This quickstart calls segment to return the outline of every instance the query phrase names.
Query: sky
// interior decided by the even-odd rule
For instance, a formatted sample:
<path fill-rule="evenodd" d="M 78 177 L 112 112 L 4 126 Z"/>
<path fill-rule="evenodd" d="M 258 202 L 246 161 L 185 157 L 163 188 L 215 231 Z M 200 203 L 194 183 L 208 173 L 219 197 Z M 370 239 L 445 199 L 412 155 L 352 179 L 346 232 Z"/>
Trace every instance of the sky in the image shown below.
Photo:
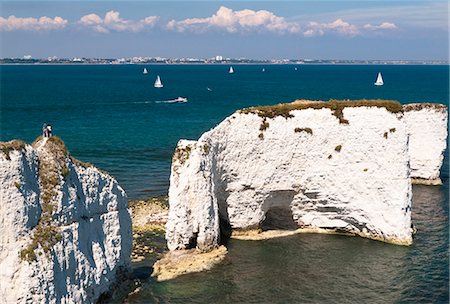
<path fill-rule="evenodd" d="M 139 56 L 181 58 L 209 58 L 219 55 L 226 58 L 279 59 L 335 59 L 378 60 L 449 60 L 449 44 L 448 1 L 270 1 L 64 1 L 0 1 L 0 57 L 22 57 L 30 54 L 33 58 L 44 58 L 55 56 L 62 58 L 84 57 L 115 58 Z"/>

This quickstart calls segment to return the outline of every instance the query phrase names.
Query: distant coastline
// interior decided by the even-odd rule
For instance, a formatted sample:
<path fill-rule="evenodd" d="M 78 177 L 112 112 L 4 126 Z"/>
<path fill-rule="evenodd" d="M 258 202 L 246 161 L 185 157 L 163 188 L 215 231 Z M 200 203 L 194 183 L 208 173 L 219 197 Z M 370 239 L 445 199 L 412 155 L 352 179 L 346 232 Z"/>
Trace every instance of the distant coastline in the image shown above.
<path fill-rule="evenodd" d="M 122 58 L 118 59 L 106 58 L 84 58 L 62 59 L 41 59 L 19 58 L 0 58 L 0 65 L 145 65 L 235 65 L 449 65 L 449 61 L 445 60 L 355 60 L 311 59 L 275 59 L 267 60 L 245 59 L 232 59 L 220 60 L 183 58 L 179 59 L 136 57 L 131 58 Z"/>

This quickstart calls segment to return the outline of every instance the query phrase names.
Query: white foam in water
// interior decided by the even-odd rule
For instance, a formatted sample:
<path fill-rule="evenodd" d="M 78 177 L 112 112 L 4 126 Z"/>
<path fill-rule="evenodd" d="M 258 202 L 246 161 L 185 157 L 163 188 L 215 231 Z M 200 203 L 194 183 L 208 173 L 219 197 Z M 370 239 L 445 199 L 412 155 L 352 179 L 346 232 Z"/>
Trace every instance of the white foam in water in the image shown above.
<path fill-rule="evenodd" d="M 155 101 L 155 103 L 180 103 L 179 101 L 175 100 L 171 99 L 173 100 L 165 100 L 159 101 Z"/>

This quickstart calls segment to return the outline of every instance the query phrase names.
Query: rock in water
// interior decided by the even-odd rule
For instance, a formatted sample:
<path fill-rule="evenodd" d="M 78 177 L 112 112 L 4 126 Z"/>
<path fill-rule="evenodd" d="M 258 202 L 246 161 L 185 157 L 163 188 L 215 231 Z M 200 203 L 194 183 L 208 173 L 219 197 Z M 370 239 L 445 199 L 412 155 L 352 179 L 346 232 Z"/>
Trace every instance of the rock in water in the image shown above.
<path fill-rule="evenodd" d="M 94 302 L 125 274 L 130 264 L 130 256 L 132 243 L 131 220 L 125 192 L 111 176 L 88 164 L 81 163 L 70 156 L 61 140 L 56 137 L 47 139 L 39 139 L 31 146 L 19 141 L 0 143 L 0 181 L 1 185 L 0 224 L 0 302 L 5 303 L 90 303 Z"/>
<path fill-rule="evenodd" d="M 440 176 L 440 170 L 442 166 L 444 155 L 443 155 L 447 145 L 448 109 L 445 105 L 428 103 L 416 103 L 412 104 L 407 104 L 403 106 L 405 112 L 404 116 L 410 133 L 409 142 L 411 177 L 414 183 L 437 185 L 442 183 Z"/>
<path fill-rule="evenodd" d="M 363 100 L 359 101 L 335 101 L 325 102 L 299 101 L 289 104 L 251 108 L 236 112 L 210 131 L 202 135 L 198 141 L 180 140 L 173 157 L 169 194 L 170 207 L 166 234 L 169 250 L 185 249 L 196 247 L 203 250 L 210 250 L 219 244 L 220 234 L 227 227 L 238 229 L 303 229 L 307 231 L 324 231 L 343 232 L 392 243 L 408 245 L 412 243 L 411 206 L 411 190 L 408 145 L 408 129 L 404 119 L 403 108 L 397 101 Z"/>

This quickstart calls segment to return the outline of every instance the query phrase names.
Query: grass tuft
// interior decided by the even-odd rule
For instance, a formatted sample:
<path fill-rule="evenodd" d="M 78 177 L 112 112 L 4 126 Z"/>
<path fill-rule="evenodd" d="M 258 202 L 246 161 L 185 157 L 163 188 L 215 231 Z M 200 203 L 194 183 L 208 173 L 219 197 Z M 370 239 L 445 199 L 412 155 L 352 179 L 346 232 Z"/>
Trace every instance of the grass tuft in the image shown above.
<path fill-rule="evenodd" d="M 10 156 L 10 152 L 15 150 L 18 151 L 22 151 L 25 147 L 26 143 L 20 140 L 11 140 L 13 141 L 5 142 L 0 142 L 0 151 L 4 154 L 6 159 L 9 160 L 11 160 Z"/>
<path fill-rule="evenodd" d="M 447 110 L 447 106 L 442 104 L 432 103 L 415 103 L 411 104 L 407 104 L 403 105 L 403 109 L 405 112 L 414 111 L 419 111 L 423 109 L 432 109 L 438 112 L 440 112 L 445 113 Z"/>
<path fill-rule="evenodd" d="M 173 162 L 178 161 L 179 161 L 182 166 L 188 159 L 189 159 L 191 151 L 191 147 L 189 146 L 187 146 L 184 148 L 177 147 L 173 156 L 172 160 Z"/>
<path fill-rule="evenodd" d="M 313 135 L 313 132 L 311 128 L 295 128 L 294 131 L 296 133 L 305 132 L 311 135 Z"/>
<path fill-rule="evenodd" d="M 203 151 L 206 156 L 209 152 L 210 150 L 210 148 L 208 144 L 204 144 L 203 147 Z"/>
<path fill-rule="evenodd" d="M 264 131 L 269 127 L 269 123 L 266 120 L 266 118 L 264 118 L 260 126 L 259 130 L 263 132 Z"/>
<path fill-rule="evenodd" d="M 61 173 L 64 178 L 67 178 L 68 174 L 69 176 L 70 171 L 68 167 L 67 166 L 66 164 L 62 169 Z"/>

